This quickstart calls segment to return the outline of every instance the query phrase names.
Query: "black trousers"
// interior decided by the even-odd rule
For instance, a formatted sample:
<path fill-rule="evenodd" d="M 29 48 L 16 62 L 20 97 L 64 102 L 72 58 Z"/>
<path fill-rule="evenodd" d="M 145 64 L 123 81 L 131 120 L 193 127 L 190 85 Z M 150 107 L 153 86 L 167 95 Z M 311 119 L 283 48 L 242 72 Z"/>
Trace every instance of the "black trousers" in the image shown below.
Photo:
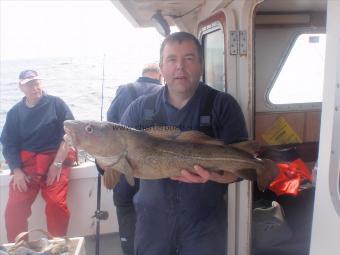
<path fill-rule="evenodd" d="M 133 204 L 130 205 L 132 206 L 116 206 L 117 216 L 119 227 L 119 231 L 122 249 L 125 255 L 133 255 L 134 253 L 134 237 L 136 221 L 136 216 Z"/>
<path fill-rule="evenodd" d="M 134 255 L 134 240 L 136 220 L 136 215 L 133 203 L 133 197 L 139 188 L 139 180 L 135 178 L 135 186 L 130 186 L 125 179 L 124 175 L 121 175 L 120 179 L 114 190 L 113 195 L 113 201 L 116 208 L 121 244 L 122 249 L 125 255 Z"/>

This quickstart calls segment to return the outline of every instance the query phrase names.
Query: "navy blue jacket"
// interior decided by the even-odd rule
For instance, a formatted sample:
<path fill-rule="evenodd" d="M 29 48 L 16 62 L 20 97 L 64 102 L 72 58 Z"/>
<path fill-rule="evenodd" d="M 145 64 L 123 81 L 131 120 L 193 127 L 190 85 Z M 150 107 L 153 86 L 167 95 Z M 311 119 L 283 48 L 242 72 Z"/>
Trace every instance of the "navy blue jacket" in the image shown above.
<path fill-rule="evenodd" d="M 247 139 L 247 133 L 243 114 L 238 104 L 234 98 L 227 93 L 219 92 L 216 96 L 212 107 L 211 120 L 207 120 L 206 116 L 200 116 L 201 105 L 205 103 L 206 96 L 212 88 L 206 85 L 201 83 L 198 87 L 194 95 L 180 111 L 167 102 L 167 86 L 163 87 L 160 91 L 152 95 L 136 99 L 127 109 L 121 119 L 121 123 L 130 127 L 139 129 L 146 128 L 153 125 L 167 125 L 175 126 L 183 130 L 199 130 L 203 123 L 201 122 L 211 122 L 214 137 L 222 140 L 227 144 L 242 141 Z M 210 181 L 203 184 L 191 184 L 170 180 L 172 179 L 163 179 L 159 180 L 140 180 L 140 188 L 134 198 L 137 213 L 143 210 L 157 212 L 170 216 L 174 215 L 187 218 L 191 222 L 208 217 L 215 210 L 225 203 L 223 201 L 227 185 Z M 149 102 L 153 102 L 151 106 Z"/>
<path fill-rule="evenodd" d="M 133 83 L 125 84 L 118 87 L 116 95 L 109 108 L 107 114 L 107 120 L 115 123 L 119 123 L 122 116 L 124 112 L 127 108 L 136 98 L 159 91 L 162 87 L 159 80 L 148 78 L 150 77 L 140 77 Z M 116 206 L 123 206 L 132 205 L 132 198 L 137 191 L 139 187 L 139 180 L 135 179 L 136 186 L 132 187 L 130 186 L 125 179 L 125 175 L 121 175 L 120 180 L 114 189 L 114 202 Z"/>
<path fill-rule="evenodd" d="M 58 149 L 64 135 L 63 124 L 64 120 L 74 119 L 74 118 L 69 108 L 61 98 L 44 94 L 38 104 L 31 108 L 27 107 L 25 103 L 25 96 L 20 102 L 13 106 L 7 114 L 5 124 L 1 134 L 0 140 L 3 146 L 3 154 L 11 170 L 21 167 L 20 152 L 21 150 L 25 150 L 33 152 L 43 152 Z"/>
<path fill-rule="evenodd" d="M 107 114 L 107 120 L 115 123 L 119 123 L 122 116 L 124 112 L 127 108 L 129 104 L 137 98 L 144 95 L 154 93 L 158 91 L 161 87 L 160 80 L 153 79 L 146 77 L 140 77 L 133 83 L 127 84 L 119 86 L 117 90 L 116 95 L 109 108 Z"/>

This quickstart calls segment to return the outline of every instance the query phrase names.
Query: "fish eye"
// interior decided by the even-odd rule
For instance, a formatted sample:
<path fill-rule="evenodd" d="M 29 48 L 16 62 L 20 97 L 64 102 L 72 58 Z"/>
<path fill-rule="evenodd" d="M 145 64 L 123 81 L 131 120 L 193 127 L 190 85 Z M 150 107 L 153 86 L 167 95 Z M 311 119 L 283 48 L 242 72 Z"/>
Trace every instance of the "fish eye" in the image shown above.
<path fill-rule="evenodd" d="M 92 133 L 93 131 L 93 129 L 91 125 L 87 125 L 85 128 L 85 129 L 88 133 Z"/>

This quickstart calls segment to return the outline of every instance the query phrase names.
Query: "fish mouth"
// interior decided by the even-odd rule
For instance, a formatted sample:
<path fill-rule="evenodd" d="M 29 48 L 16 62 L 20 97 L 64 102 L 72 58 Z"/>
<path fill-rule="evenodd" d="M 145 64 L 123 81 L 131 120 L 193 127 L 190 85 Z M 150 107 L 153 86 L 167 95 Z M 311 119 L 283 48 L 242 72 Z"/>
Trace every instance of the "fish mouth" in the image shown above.
<path fill-rule="evenodd" d="M 75 147 L 76 145 L 76 143 L 74 133 L 73 131 L 65 126 L 64 127 L 65 135 L 63 137 L 64 141 L 70 145 L 71 147 Z"/>

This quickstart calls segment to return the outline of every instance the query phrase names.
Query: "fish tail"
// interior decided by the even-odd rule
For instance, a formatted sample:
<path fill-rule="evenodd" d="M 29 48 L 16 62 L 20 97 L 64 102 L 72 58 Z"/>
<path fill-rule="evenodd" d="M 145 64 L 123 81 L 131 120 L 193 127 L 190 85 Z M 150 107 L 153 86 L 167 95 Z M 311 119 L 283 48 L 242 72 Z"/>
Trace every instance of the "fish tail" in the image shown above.
<path fill-rule="evenodd" d="M 257 174 L 257 183 L 259 190 L 264 191 L 269 185 L 277 176 L 279 174 L 279 170 L 276 165 L 275 162 L 269 159 L 263 159 L 264 164 L 264 168 L 261 168 L 256 170 Z"/>

